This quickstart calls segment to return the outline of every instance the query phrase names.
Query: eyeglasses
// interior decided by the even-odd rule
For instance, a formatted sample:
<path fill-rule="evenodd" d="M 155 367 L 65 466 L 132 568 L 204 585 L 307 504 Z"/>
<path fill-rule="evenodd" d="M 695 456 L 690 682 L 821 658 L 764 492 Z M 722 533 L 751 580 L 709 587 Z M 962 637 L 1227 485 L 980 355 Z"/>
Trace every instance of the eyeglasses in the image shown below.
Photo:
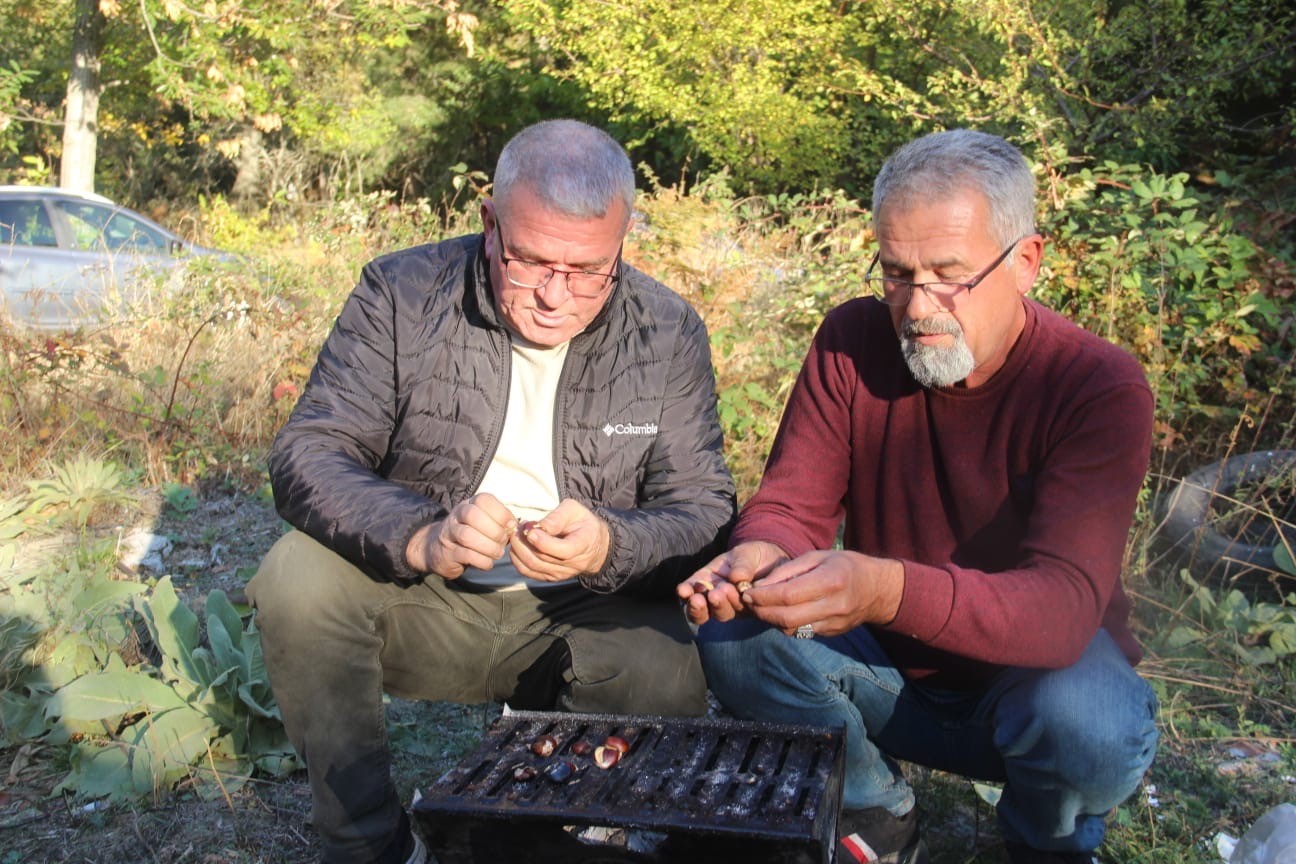
<path fill-rule="evenodd" d="M 577 298 L 590 299 L 600 296 L 619 274 L 623 250 L 623 243 L 619 249 L 611 271 L 606 273 L 581 270 L 558 270 L 546 264 L 507 256 L 504 251 L 506 243 L 502 235 L 502 227 L 497 219 L 496 225 L 500 244 L 499 257 L 504 266 L 505 274 L 509 282 L 520 288 L 534 290 L 544 287 L 557 275 L 564 276 L 568 293 Z"/>
<path fill-rule="evenodd" d="M 1006 248 L 985 268 L 966 282 L 943 281 L 917 282 L 892 277 L 871 275 L 879 261 L 880 251 L 874 255 L 864 278 L 865 285 L 886 304 L 893 306 L 908 306 L 915 288 L 921 289 L 931 301 L 948 308 L 956 296 L 962 292 L 972 290 L 1000 265 L 1023 239 L 1032 235 L 1028 234 L 1019 238 Z"/>

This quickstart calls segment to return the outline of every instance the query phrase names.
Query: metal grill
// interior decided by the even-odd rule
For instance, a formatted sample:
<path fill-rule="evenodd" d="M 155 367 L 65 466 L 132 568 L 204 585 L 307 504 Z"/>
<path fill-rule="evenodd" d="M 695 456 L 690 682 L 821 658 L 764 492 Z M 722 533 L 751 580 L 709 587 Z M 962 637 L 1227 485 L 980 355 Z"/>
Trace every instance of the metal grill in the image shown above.
<path fill-rule="evenodd" d="M 526 861 L 640 862 L 741 860 L 752 863 L 826 864 L 832 860 L 841 795 L 843 748 L 841 731 L 823 728 L 683 718 L 520 712 L 502 716 L 487 732 L 478 748 L 434 783 L 412 809 L 412 816 L 442 864 L 463 862 Z M 598 768 L 588 750 L 604 744 L 611 735 L 625 739 L 630 750 L 609 769 Z M 531 745 L 544 735 L 555 739 L 554 753 L 540 757 Z M 551 779 L 548 773 L 560 761 L 573 771 L 568 779 Z"/>

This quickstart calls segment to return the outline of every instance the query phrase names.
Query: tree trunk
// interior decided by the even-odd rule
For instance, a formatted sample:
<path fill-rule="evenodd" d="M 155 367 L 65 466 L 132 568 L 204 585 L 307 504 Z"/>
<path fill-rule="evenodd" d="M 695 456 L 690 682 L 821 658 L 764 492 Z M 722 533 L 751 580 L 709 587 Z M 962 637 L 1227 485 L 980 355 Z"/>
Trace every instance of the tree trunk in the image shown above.
<path fill-rule="evenodd" d="M 65 123 L 60 170 L 60 187 L 74 191 L 92 193 L 94 189 L 95 166 L 97 154 L 97 118 L 102 87 L 100 72 L 104 19 L 98 0 L 76 0 L 75 18 L 72 43 L 72 68 L 67 85 Z"/>

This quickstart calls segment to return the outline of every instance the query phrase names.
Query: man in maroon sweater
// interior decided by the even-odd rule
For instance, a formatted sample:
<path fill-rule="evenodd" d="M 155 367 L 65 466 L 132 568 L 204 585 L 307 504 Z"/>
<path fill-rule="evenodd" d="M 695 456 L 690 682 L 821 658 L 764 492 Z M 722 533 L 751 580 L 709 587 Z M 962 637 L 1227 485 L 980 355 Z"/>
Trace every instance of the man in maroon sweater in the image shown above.
<path fill-rule="evenodd" d="M 1124 549 L 1149 455 L 1154 400 L 1135 359 L 1027 298 L 1040 266 L 1043 241 L 1034 226 L 1034 180 L 1022 155 L 1001 138 L 959 129 L 912 141 L 889 158 L 874 186 L 873 211 L 879 252 L 865 280 L 873 296 L 846 302 L 823 321 L 791 395 L 758 492 L 743 510 L 729 549 L 677 589 L 694 624 L 709 685 L 727 709 L 744 718 L 844 726 L 847 754 L 839 861 L 926 862 L 910 790 L 894 759 L 1004 784 L 997 815 L 1011 862 L 1090 862 L 1104 835 L 1106 814 L 1133 792 L 1156 751 L 1155 697 L 1132 669 L 1140 656 L 1120 579 Z M 833 549 L 844 518 L 844 549 Z"/>

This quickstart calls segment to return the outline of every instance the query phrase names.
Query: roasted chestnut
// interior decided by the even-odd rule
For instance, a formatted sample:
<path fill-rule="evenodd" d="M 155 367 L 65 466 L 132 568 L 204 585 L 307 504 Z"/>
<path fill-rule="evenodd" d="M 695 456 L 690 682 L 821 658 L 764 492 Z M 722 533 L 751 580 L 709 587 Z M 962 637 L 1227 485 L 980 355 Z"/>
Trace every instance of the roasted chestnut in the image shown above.
<path fill-rule="evenodd" d="M 609 769 L 619 761 L 622 755 L 620 750 L 605 745 L 596 747 L 593 754 L 593 761 L 600 769 Z"/>
<path fill-rule="evenodd" d="M 535 754 L 542 757 L 547 757 L 553 754 L 558 745 L 558 741 L 554 736 L 545 734 L 540 736 L 533 740 L 530 747 L 531 751 Z"/>
<path fill-rule="evenodd" d="M 512 770 L 513 780 L 520 782 L 525 782 L 534 779 L 537 775 L 537 770 L 534 766 L 524 763 L 519 763 L 513 766 Z"/>
<path fill-rule="evenodd" d="M 612 735 L 607 737 L 604 743 L 603 747 L 617 750 L 622 755 L 628 754 L 630 747 L 629 743 L 622 737 Z"/>
<path fill-rule="evenodd" d="M 569 749 L 572 754 L 576 756 L 589 756 L 593 751 L 595 746 L 585 739 L 578 739 L 571 744 Z"/>

